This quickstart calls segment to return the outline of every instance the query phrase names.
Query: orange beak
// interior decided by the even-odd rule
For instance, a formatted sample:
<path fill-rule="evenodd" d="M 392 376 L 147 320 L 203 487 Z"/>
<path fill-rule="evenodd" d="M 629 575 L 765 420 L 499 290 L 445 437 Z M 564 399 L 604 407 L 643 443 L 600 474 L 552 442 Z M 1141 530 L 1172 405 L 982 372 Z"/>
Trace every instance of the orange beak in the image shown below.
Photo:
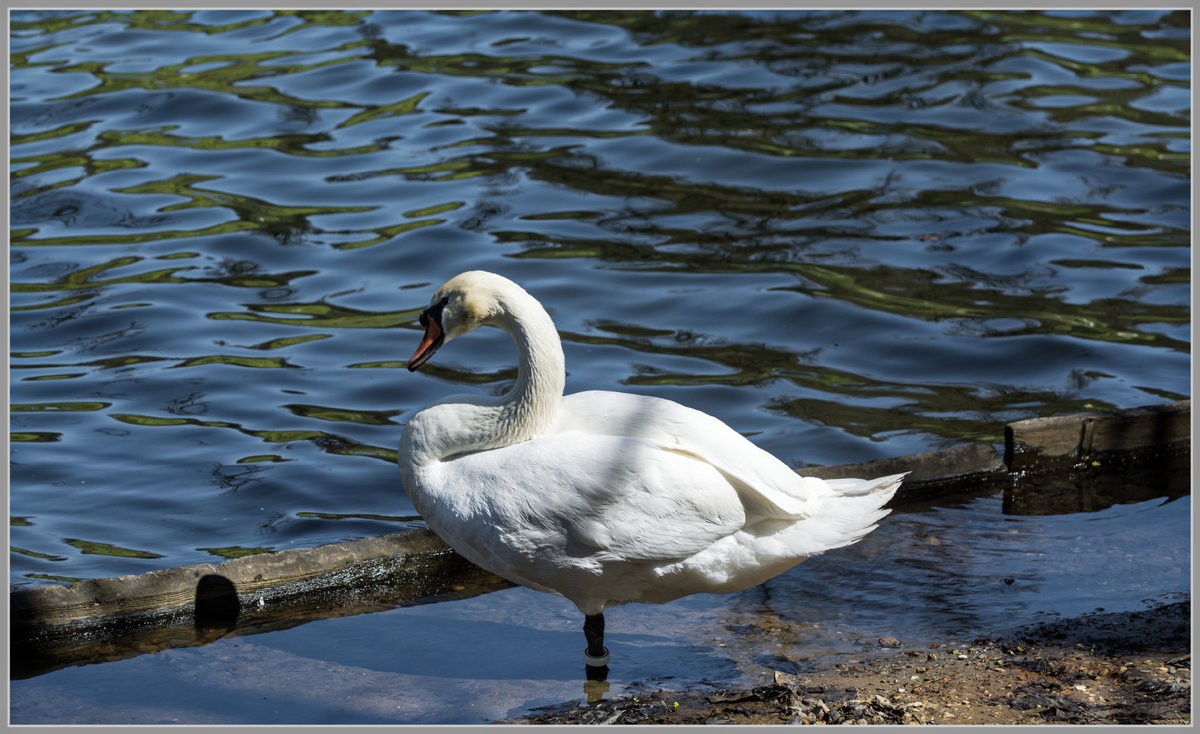
<path fill-rule="evenodd" d="M 441 319 L 442 303 L 423 310 L 419 318 L 419 322 L 426 330 L 424 335 L 416 350 L 408 362 L 408 371 L 415 371 L 425 363 L 444 343 L 444 332 L 440 323 Z"/>

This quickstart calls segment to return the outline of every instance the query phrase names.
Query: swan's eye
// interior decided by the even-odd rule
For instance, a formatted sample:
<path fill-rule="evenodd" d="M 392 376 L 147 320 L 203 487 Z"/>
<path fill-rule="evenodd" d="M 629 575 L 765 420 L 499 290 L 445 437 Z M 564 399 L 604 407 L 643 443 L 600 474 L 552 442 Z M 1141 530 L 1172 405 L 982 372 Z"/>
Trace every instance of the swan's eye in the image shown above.
<path fill-rule="evenodd" d="M 442 310 L 449 302 L 449 296 L 444 296 L 438 303 L 427 308 L 420 314 L 418 320 L 420 325 L 427 328 L 431 314 L 437 321 L 440 328 L 441 320 L 441 314 Z"/>

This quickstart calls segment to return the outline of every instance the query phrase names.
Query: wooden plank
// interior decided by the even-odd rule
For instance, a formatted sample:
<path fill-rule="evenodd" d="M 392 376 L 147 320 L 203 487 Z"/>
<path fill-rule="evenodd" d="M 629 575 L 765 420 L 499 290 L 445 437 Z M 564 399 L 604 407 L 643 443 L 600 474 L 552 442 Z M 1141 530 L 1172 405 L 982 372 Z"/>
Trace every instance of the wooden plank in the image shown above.
<path fill-rule="evenodd" d="M 888 506 L 897 506 L 952 492 L 984 489 L 1006 476 L 1006 468 L 995 448 L 988 443 L 976 443 L 906 456 L 844 465 L 807 467 L 797 470 L 802 475 L 828 479 L 849 477 L 868 478 L 904 472 L 910 472 Z"/>
<path fill-rule="evenodd" d="M 242 594 L 229 579 L 218 574 L 202 574 L 194 583 L 195 601 L 186 605 L 132 612 L 107 604 L 108 615 L 75 619 L 67 624 L 34 626 L 13 624 L 10 630 L 10 675 L 15 679 L 29 678 L 72 665 L 116 661 L 162 650 L 203 645 L 229 635 L 246 635 L 288 629 L 312 621 L 382 611 L 402 606 L 469 597 L 511 587 L 511 583 L 470 564 L 453 552 L 440 550 L 410 556 L 371 558 L 348 567 L 283 585 L 260 586 L 257 591 Z"/>
<path fill-rule="evenodd" d="M 428 564 L 448 566 L 466 563 L 431 531 L 419 529 L 342 543 L 247 556 L 215 564 L 197 564 L 120 577 L 89 580 L 67 586 L 51 585 L 18 590 L 10 594 L 10 623 L 12 627 L 37 627 L 65 625 L 90 619 L 134 615 L 142 612 L 163 610 L 195 603 L 200 579 L 226 579 L 239 594 L 250 595 L 262 590 L 290 585 L 376 558 L 424 558 Z"/>
<path fill-rule="evenodd" d="M 1109 412 L 1086 413 L 1029 419 L 1008 424 L 1005 430 L 1005 462 L 1010 471 L 1015 471 L 1069 465 L 1102 453 L 1164 447 L 1191 440 L 1190 399 L 1159 405 Z"/>
<path fill-rule="evenodd" d="M 851 464 L 806 467 L 798 470 L 798 474 L 826 479 L 855 477 L 868 478 L 909 471 L 908 484 L 941 479 L 973 473 L 1003 470 L 1004 466 L 993 445 L 984 443 L 975 443 L 900 457 L 881 459 Z"/>

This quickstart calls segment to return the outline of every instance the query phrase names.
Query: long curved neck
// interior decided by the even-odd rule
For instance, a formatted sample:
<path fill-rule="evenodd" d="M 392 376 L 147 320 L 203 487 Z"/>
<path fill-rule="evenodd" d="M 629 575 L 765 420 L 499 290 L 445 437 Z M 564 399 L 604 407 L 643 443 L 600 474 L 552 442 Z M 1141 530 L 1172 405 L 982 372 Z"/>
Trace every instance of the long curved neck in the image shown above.
<path fill-rule="evenodd" d="M 540 303 L 523 291 L 505 293 L 500 312 L 489 322 L 510 334 L 516 345 L 519 357 L 518 375 L 515 385 L 502 396 L 492 399 L 481 398 L 464 400 L 463 396 L 429 407 L 414 416 L 404 434 L 402 444 L 419 461 L 442 460 L 461 454 L 498 448 L 524 442 L 543 434 L 556 419 L 565 384 L 565 364 L 560 340 L 552 321 Z"/>
<path fill-rule="evenodd" d="M 516 345 L 519 357 L 518 375 L 515 385 L 493 404 L 499 410 L 496 426 L 507 440 L 501 446 L 528 440 L 544 433 L 556 418 L 565 385 L 565 362 L 560 339 L 552 321 L 542 305 L 523 291 L 506 300 L 504 310 L 496 320 L 495 325 L 509 333 Z"/>

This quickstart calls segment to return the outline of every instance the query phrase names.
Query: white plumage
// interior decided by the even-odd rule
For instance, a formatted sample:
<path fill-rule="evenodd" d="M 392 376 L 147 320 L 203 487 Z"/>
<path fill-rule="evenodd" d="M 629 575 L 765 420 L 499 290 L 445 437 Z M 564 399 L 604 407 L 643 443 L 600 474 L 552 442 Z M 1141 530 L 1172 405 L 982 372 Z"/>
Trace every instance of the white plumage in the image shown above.
<path fill-rule="evenodd" d="M 587 391 L 563 397 L 565 370 L 558 334 L 542 306 L 514 282 L 492 273 L 471 270 L 443 284 L 420 319 L 427 332 L 408 366 L 415 371 L 445 342 L 483 325 L 494 325 L 513 335 L 521 362 L 514 388 L 502 397 L 452 396 L 426 408 L 410 418 L 400 442 L 399 461 L 409 498 L 433 531 L 470 561 L 513 582 L 566 597 L 588 618 L 589 664 L 604 663 L 602 611 L 627 602 L 660 603 L 698 592 L 733 592 L 761 583 L 815 554 L 855 542 L 876 527 L 904 474 L 869 480 L 824 480 L 801 476 L 714 417 L 665 399 L 606 391 Z"/>

